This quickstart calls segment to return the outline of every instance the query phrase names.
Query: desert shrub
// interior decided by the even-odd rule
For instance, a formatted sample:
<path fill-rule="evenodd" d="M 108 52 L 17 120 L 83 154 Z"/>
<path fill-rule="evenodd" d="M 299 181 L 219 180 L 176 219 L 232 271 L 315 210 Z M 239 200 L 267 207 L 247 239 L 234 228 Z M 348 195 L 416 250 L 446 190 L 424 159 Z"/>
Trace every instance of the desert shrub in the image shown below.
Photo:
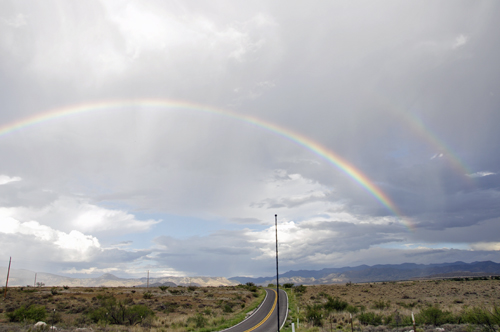
<path fill-rule="evenodd" d="M 171 289 L 168 291 L 172 294 L 182 294 L 183 292 L 183 290 L 181 289 Z"/>
<path fill-rule="evenodd" d="M 383 310 L 390 307 L 390 301 L 385 301 L 382 299 L 379 300 L 374 302 L 373 305 L 373 309 L 378 309 Z"/>
<path fill-rule="evenodd" d="M 154 295 L 150 292 L 146 292 L 143 294 L 143 298 L 146 299 L 151 299 L 153 296 Z"/>
<path fill-rule="evenodd" d="M 123 302 L 117 301 L 112 295 L 98 295 L 99 307 L 88 312 L 88 317 L 95 323 L 102 322 L 121 325 L 133 325 L 141 322 L 148 317 L 154 315 L 153 311 L 144 305 L 136 305 L 128 306 Z"/>
<path fill-rule="evenodd" d="M 54 295 L 58 295 L 59 293 L 58 294 L 58 289 L 56 287 L 52 287 L 51 290 L 51 294 Z"/>
<path fill-rule="evenodd" d="M 70 287 L 66 285 L 63 285 L 63 288 L 66 290 L 68 290 Z"/>
<path fill-rule="evenodd" d="M 322 307 L 319 303 L 314 305 L 308 305 L 306 309 L 306 320 L 311 323 L 312 323 L 313 326 L 319 326 L 319 327 L 323 326 L 322 315 Z"/>
<path fill-rule="evenodd" d="M 193 285 L 189 285 L 191 286 L 188 286 L 188 289 L 189 291 L 193 291 L 197 290 L 198 287 Z"/>
<path fill-rule="evenodd" d="M 306 292 L 306 286 L 302 285 L 297 286 L 293 287 L 293 290 L 297 293 L 301 293 L 299 294 Z"/>
<path fill-rule="evenodd" d="M 46 316 L 46 310 L 45 306 L 32 305 L 27 308 L 24 306 L 22 306 L 12 312 L 6 314 L 11 322 L 21 322 L 25 320 L 37 321 L 41 321 L 45 320 Z"/>
<path fill-rule="evenodd" d="M 364 312 L 360 314 L 357 317 L 360 323 L 364 325 L 371 325 L 375 326 L 382 325 L 382 321 L 383 319 L 382 315 L 379 315 L 373 312 Z"/>
<path fill-rule="evenodd" d="M 128 307 L 125 313 L 125 316 L 127 321 L 129 325 L 133 325 L 146 319 L 153 316 L 154 312 L 146 306 L 142 305 L 138 304 L 140 305 L 134 305 L 130 307 Z"/>
<path fill-rule="evenodd" d="M 441 310 L 438 306 L 430 306 L 423 309 L 416 315 L 415 319 L 421 324 L 427 324 L 437 326 L 448 323 L 454 323 L 455 320 L 451 312 Z"/>
<path fill-rule="evenodd" d="M 194 316 L 189 318 L 188 317 L 187 323 L 194 323 L 195 327 L 198 328 L 204 328 L 208 321 L 202 314 L 198 314 Z"/>
<path fill-rule="evenodd" d="M 258 287 L 254 285 L 252 286 L 248 286 L 246 287 L 248 291 L 255 293 L 257 292 L 258 288 Z"/>
<path fill-rule="evenodd" d="M 324 304 L 324 307 L 326 311 L 334 311 L 338 312 L 343 311 L 348 307 L 348 303 L 345 301 L 337 297 L 328 297 L 328 301 Z"/>
<path fill-rule="evenodd" d="M 251 282 L 247 282 L 246 285 L 247 287 L 251 287 L 255 286 L 255 283 Z"/>
<path fill-rule="evenodd" d="M 292 283 L 284 283 L 283 286 L 283 288 L 289 289 L 293 288 L 294 284 Z"/>
<path fill-rule="evenodd" d="M 38 291 L 35 289 L 24 289 L 23 292 L 26 293 L 33 293 Z"/>
<path fill-rule="evenodd" d="M 471 309 L 462 314 L 461 317 L 464 323 L 468 323 L 472 324 L 479 325 L 486 331 L 497 331 L 500 324 L 500 306 L 494 305 L 490 310 L 485 308 L 477 307 Z"/>
<path fill-rule="evenodd" d="M 345 311 L 350 312 L 348 313 L 355 314 L 359 312 L 359 311 L 358 307 L 352 305 L 348 305 L 345 309 Z"/>
<path fill-rule="evenodd" d="M 161 285 L 163 286 L 158 286 L 161 291 L 164 292 L 169 288 L 169 286 Z"/>
<path fill-rule="evenodd" d="M 223 308 L 223 312 L 228 313 L 234 312 L 233 311 L 233 307 L 230 303 L 226 303 Z"/>
<path fill-rule="evenodd" d="M 165 310 L 166 313 L 171 313 L 175 312 L 175 309 L 180 305 L 175 302 L 165 302 L 164 305 L 166 309 Z"/>

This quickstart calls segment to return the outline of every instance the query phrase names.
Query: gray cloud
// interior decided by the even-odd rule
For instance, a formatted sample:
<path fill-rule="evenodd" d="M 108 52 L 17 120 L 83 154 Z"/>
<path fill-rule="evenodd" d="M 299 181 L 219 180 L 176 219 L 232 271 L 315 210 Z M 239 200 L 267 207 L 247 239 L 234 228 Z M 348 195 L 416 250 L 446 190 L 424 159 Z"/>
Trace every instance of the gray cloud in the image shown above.
<path fill-rule="evenodd" d="M 500 214 L 499 198 L 500 98 L 500 79 L 497 13 L 500 5 L 494 1 L 439 3 L 427 0 L 408 4 L 393 0 L 383 4 L 326 2 L 306 5 L 297 2 L 205 3 L 190 0 L 180 4 L 132 1 L 126 5 L 94 0 L 81 3 L 7 1 L 0 4 L 0 157 L 0 224 L 35 222 L 49 234 L 71 234 L 72 230 L 103 243 L 133 242 L 124 249 L 99 249 L 84 262 L 75 258 L 64 260 L 54 246 L 28 232 L 0 233 L 12 252 L 24 250 L 56 270 L 88 270 L 104 262 L 132 274 L 140 259 L 155 259 L 158 269 L 170 268 L 195 274 L 223 275 L 264 273 L 273 263 L 267 258 L 271 245 L 265 237 L 276 213 L 287 228 L 282 246 L 285 265 L 291 268 L 319 268 L 352 262 L 377 263 L 405 260 L 423 263 L 451 260 L 463 254 L 468 259 L 493 259 L 495 251 L 467 251 L 462 248 L 495 248 L 495 222 Z M 35 117 L 46 112 L 106 100 L 128 98 L 185 100 L 191 106 L 174 108 L 143 106 L 104 108 L 38 122 Z M 416 227 L 415 232 L 406 232 L 399 218 L 358 181 L 366 175 Z M 235 117 L 221 116 L 193 103 L 231 110 Z M 334 163 L 313 152 L 318 145 L 335 153 Z M 8 133 L 16 121 L 31 118 L 34 124 Z M 363 175 L 356 179 L 344 172 L 348 164 Z M 296 134 L 291 137 L 279 134 L 270 122 Z M 187 219 L 185 226 L 172 222 L 176 217 Z M 74 222 L 82 215 L 89 217 L 85 223 Z M 316 143 L 297 143 L 299 136 Z M 415 242 L 427 249 L 410 249 Z M 242 121 L 240 117 L 255 117 L 255 121 Z"/>

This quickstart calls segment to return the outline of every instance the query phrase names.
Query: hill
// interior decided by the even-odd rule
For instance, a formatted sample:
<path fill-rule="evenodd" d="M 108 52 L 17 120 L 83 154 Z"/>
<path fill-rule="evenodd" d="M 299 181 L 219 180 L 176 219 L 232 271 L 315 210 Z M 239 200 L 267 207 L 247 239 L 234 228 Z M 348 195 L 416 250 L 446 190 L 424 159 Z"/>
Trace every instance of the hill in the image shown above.
<path fill-rule="evenodd" d="M 147 278 L 121 278 L 108 273 L 96 278 L 72 278 L 48 273 L 38 272 L 36 281 L 44 283 L 47 286 L 62 286 L 64 285 L 74 287 L 99 287 L 103 286 L 108 287 L 139 287 L 146 286 L 147 282 Z M 176 277 L 166 276 L 157 278 L 149 278 L 149 285 L 184 286 L 192 285 L 205 287 L 208 286 L 226 286 L 239 284 L 237 281 L 231 281 L 223 277 Z M 34 285 L 36 272 L 22 269 L 10 269 L 9 286 L 19 286 Z M 1 266 L 0 271 L 0 285 L 5 285 L 7 272 L 7 268 Z"/>
<path fill-rule="evenodd" d="M 320 270 L 307 270 L 291 271 L 281 274 L 279 279 L 280 283 L 290 283 L 307 285 L 345 283 L 350 282 L 358 283 L 382 281 L 393 281 L 408 280 L 418 278 L 450 277 L 463 276 L 494 275 L 500 275 L 500 264 L 490 261 L 467 263 L 459 261 L 453 263 L 431 264 L 427 265 L 410 263 L 379 265 L 370 266 L 364 265 L 353 267 L 331 268 L 327 268 Z M 229 278 L 229 280 L 243 283 L 252 282 L 259 285 L 265 285 L 276 282 L 276 276 L 255 278 L 245 277 L 237 277 Z"/>

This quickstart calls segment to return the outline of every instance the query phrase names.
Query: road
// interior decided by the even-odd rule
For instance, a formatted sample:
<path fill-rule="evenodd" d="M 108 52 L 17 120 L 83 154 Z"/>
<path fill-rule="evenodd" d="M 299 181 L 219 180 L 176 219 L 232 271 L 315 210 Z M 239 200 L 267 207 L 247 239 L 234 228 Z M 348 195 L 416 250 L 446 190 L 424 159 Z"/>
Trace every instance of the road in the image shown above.
<path fill-rule="evenodd" d="M 278 305 L 277 300 L 277 293 L 275 289 L 265 289 L 266 293 L 266 297 L 262 303 L 254 313 L 248 318 L 242 322 L 230 328 L 222 331 L 227 332 L 277 332 L 278 328 L 277 317 L 277 309 Z M 279 299 L 280 327 L 283 326 L 288 310 L 288 299 L 286 293 L 280 289 Z"/>

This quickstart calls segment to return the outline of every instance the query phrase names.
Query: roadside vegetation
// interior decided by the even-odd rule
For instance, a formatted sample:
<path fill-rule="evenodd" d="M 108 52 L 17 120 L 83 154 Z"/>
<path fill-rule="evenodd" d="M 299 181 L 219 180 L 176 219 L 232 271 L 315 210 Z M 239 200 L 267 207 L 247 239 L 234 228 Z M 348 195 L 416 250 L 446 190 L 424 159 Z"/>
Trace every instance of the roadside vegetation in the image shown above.
<path fill-rule="evenodd" d="M 289 315 L 283 331 L 292 332 L 292 321 L 296 331 L 312 332 L 317 331 L 345 331 L 392 332 L 413 330 L 412 313 L 414 314 L 417 332 L 434 331 L 465 332 L 486 331 L 491 332 L 500 331 L 500 280 L 496 278 L 482 278 L 457 278 L 446 280 L 391 282 L 356 284 L 307 286 L 297 285 L 282 285 L 288 294 L 290 308 Z"/>
<path fill-rule="evenodd" d="M 0 301 L 0 331 L 31 331 L 35 322 L 40 321 L 57 326 L 59 331 L 72 331 L 78 328 L 90 328 L 94 331 L 183 331 L 203 332 L 219 331 L 237 324 L 258 307 L 265 295 L 264 288 L 249 284 L 229 287 L 167 287 L 143 288 L 35 287 L 23 287 L 9 288 L 7 299 Z M 288 318 L 282 331 L 291 332 L 293 322 L 296 331 L 313 332 L 362 332 L 407 332 L 413 330 L 412 313 L 415 317 L 417 332 L 439 331 L 444 332 L 489 332 L 500 331 L 500 278 L 456 278 L 448 280 L 389 282 L 356 284 L 305 286 L 288 283 L 280 286 L 288 293 L 289 307 Z"/>
<path fill-rule="evenodd" d="M 265 294 L 264 288 L 252 284 L 227 287 L 199 287 L 195 286 L 181 287 L 132 288 L 112 287 L 89 288 L 67 287 L 21 287 L 9 288 L 7 299 L 0 302 L 0 331 L 31 331 L 35 322 L 44 321 L 48 327 L 55 325 L 58 330 L 72 331 L 81 328 L 110 331 L 186 331 L 201 332 L 218 331 L 236 324 L 245 319 L 246 315 L 257 307 L 264 298 Z"/>

